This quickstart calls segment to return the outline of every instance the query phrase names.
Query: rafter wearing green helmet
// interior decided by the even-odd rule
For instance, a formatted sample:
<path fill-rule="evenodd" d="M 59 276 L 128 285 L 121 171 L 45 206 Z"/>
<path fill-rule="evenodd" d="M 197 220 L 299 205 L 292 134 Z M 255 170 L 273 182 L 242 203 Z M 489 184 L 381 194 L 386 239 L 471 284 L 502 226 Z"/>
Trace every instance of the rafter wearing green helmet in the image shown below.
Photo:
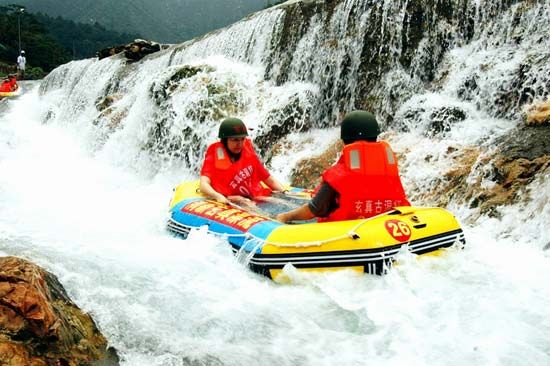
<path fill-rule="evenodd" d="M 218 138 L 223 139 L 233 137 L 244 137 L 248 136 L 248 132 L 246 127 L 244 123 L 241 119 L 235 118 L 227 118 L 222 121 L 219 127 Z"/>
<path fill-rule="evenodd" d="M 226 118 L 221 122 L 218 132 L 219 141 L 210 145 L 207 150 L 200 175 L 200 191 L 205 195 L 219 202 L 226 204 L 230 202 L 247 205 L 255 198 L 270 195 L 272 191 L 284 191 L 284 186 L 273 177 L 262 164 L 254 149 L 251 140 L 247 138 L 248 134 L 246 126 L 242 120 L 237 118 Z"/>

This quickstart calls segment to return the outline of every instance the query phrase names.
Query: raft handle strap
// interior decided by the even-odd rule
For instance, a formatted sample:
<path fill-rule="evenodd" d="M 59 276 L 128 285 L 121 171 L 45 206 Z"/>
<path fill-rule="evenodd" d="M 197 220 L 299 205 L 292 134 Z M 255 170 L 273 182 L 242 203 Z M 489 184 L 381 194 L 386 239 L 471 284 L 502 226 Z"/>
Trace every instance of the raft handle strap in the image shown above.
<path fill-rule="evenodd" d="M 318 241 L 303 242 L 291 243 L 275 242 L 267 241 L 252 234 L 250 232 L 241 234 L 237 234 L 219 233 L 212 231 L 208 228 L 208 232 L 216 236 L 226 237 L 243 237 L 246 241 L 247 239 L 260 242 L 278 247 L 299 247 L 320 246 L 324 244 L 339 240 L 351 238 L 351 239 L 356 240 L 360 238 L 360 237 L 356 232 L 362 225 L 371 220 L 375 218 L 384 214 L 384 213 L 368 218 L 361 220 L 351 231 L 346 234 L 331 238 L 328 238 L 324 240 Z"/>

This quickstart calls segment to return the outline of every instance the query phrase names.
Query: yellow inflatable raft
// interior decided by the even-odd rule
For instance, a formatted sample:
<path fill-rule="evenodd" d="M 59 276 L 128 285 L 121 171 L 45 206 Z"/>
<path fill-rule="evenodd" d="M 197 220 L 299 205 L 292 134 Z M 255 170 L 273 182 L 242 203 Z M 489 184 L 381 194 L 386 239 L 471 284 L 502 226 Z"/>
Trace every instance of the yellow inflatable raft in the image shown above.
<path fill-rule="evenodd" d="M 176 187 L 170 206 L 170 217 L 167 224 L 169 230 L 185 237 L 191 229 L 207 226 L 210 232 L 227 238 L 235 253 L 242 253 L 251 269 L 276 280 L 285 265 L 291 264 L 299 270 L 316 271 L 329 271 L 343 269 L 348 269 L 371 274 L 381 274 L 386 272 L 393 262 L 393 258 L 405 244 L 413 254 L 438 254 L 441 249 L 456 245 L 464 246 L 465 241 L 463 232 L 455 217 L 449 212 L 441 208 L 403 207 L 396 207 L 392 210 L 367 219 L 321 223 L 314 222 L 297 224 L 284 224 L 273 219 L 273 215 L 260 212 L 250 212 L 241 208 L 228 206 L 207 199 L 198 191 L 198 181 L 184 183 Z M 299 195 L 298 203 L 303 203 L 303 197 L 310 197 L 307 192 L 298 188 L 292 188 L 290 196 L 290 201 Z M 278 211 L 286 211 L 290 207 L 283 205 Z"/>

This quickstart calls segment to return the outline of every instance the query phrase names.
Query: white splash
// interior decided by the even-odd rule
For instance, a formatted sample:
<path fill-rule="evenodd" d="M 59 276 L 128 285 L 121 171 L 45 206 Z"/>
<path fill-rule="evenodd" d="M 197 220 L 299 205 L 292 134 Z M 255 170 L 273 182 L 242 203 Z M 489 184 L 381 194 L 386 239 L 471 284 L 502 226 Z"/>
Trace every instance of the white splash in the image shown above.
<path fill-rule="evenodd" d="M 122 365 L 308 365 L 361 364 L 388 365 L 416 364 L 425 365 L 542 365 L 550 363 L 550 324 L 547 319 L 550 295 L 550 263 L 549 201 L 548 174 L 541 175 L 522 193 L 532 198 L 501 210 L 503 220 L 482 217 L 473 226 L 464 226 L 468 246 L 462 251 L 451 249 L 442 257 L 420 259 L 403 252 L 399 264 L 385 278 L 351 273 L 300 274 L 287 267 L 287 275 L 298 280 L 296 285 L 280 286 L 243 268 L 233 257 L 226 243 L 198 229 L 185 242 L 163 231 L 172 187 L 181 181 L 196 178 L 195 166 L 182 160 L 196 158 L 215 135 L 215 120 L 200 121 L 186 116 L 203 98 L 207 84 L 231 90 L 241 115 L 258 136 L 276 124 L 265 123 L 274 109 L 279 111 L 295 99 L 300 106 L 315 108 L 316 97 L 338 90 L 325 83 L 327 74 L 344 77 L 348 108 L 353 102 L 361 34 L 352 34 L 327 44 L 352 22 L 352 10 L 364 2 L 348 0 L 339 4 L 333 19 L 316 17 L 300 42 L 291 62 L 291 79 L 277 83 L 278 70 L 265 66 L 273 62 L 272 51 L 269 36 L 280 24 L 283 8 L 277 7 L 184 47 L 176 46 L 129 68 L 119 58 L 73 62 L 58 69 L 42 83 L 40 96 L 36 89 L 0 105 L 0 254 L 26 257 L 56 274 L 78 305 L 92 314 L 110 342 L 119 352 Z M 411 132 L 388 132 L 396 151 L 406 153 L 410 168 L 403 171 L 406 186 L 427 189 L 451 164 L 446 149 L 451 145 L 475 144 L 490 146 L 493 138 L 508 133 L 515 123 L 510 115 L 496 116 L 484 107 L 496 77 L 506 80 L 526 57 L 534 57 L 522 46 L 518 51 L 496 45 L 499 38 L 513 36 L 514 32 L 496 27 L 468 45 L 458 45 L 444 60 L 450 76 L 435 90 L 424 90 L 421 82 L 398 68 L 385 78 L 384 85 L 396 87 L 407 84 L 406 92 L 413 92 L 399 110 L 393 110 Z M 287 180 L 292 168 L 301 158 L 322 152 L 339 137 L 337 128 L 291 133 L 270 166 L 274 174 Z M 156 154 L 147 148 L 156 125 L 162 123 L 169 138 L 176 138 L 185 127 L 194 128 L 199 141 L 180 156 Z M 430 113 L 449 106 L 464 111 L 466 117 L 435 138 L 425 136 Z M 155 86 L 168 81 L 181 67 L 204 67 L 176 87 L 169 98 L 154 98 Z M 548 6 L 543 4 L 531 11 L 543 20 L 526 28 L 532 33 L 547 32 Z M 384 25 L 389 28 L 397 24 L 405 2 L 383 2 L 384 13 L 397 17 Z M 477 73 L 479 90 L 466 100 L 458 95 L 472 75 Z M 471 1 L 478 9 L 479 23 L 489 19 L 484 1 Z M 469 208 L 453 205 L 449 208 L 461 219 L 470 216 Z M 346 54 L 353 56 L 347 74 L 339 68 Z M 398 27 L 388 40 L 397 51 L 400 42 Z M 315 32 L 325 20 L 329 22 L 327 39 Z M 504 24 L 510 24 L 521 7 L 517 4 L 506 17 Z M 422 109 L 415 120 L 405 120 L 406 111 Z M 120 123 L 108 126 L 107 112 L 120 117 Z M 313 57 L 319 46 L 319 53 L 334 61 L 325 63 Z M 366 13 L 356 17 L 360 29 L 366 26 Z M 417 68 L 426 55 L 418 54 Z M 107 96 L 113 96 L 109 106 L 104 103 Z M 246 33 L 248 42 L 237 42 Z"/>

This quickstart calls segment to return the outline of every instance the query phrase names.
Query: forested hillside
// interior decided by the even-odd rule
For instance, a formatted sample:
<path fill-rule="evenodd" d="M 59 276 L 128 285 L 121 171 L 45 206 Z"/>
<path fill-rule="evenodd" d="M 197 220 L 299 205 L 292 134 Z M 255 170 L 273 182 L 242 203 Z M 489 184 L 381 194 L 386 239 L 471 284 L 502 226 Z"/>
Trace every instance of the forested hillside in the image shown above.
<path fill-rule="evenodd" d="M 29 67 L 27 78 L 39 78 L 59 65 L 74 59 L 93 57 L 97 51 L 103 48 L 115 45 L 127 43 L 140 36 L 136 34 L 118 33 L 106 29 L 98 23 L 90 24 L 77 23 L 59 17 L 53 18 L 44 14 L 33 14 L 27 11 L 20 12 L 21 6 L 8 5 L 10 6 L 0 6 L 0 61 L 4 66 L 0 67 L 0 73 L 4 74 L 15 71 L 15 61 L 19 52 L 19 25 L 20 27 L 21 48 L 27 52 L 27 59 Z"/>
<path fill-rule="evenodd" d="M 114 45 L 125 44 L 137 38 L 141 38 L 139 34 L 120 33 L 105 29 L 100 23 L 88 24 L 79 23 L 59 17 L 54 18 L 38 12 L 35 16 L 38 21 L 43 24 L 51 35 L 63 46 L 70 51 L 73 59 L 78 59 L 94 57 L 98 50 Z"/>
<path fill-rule="evenodd" d="M 4 64 L 0 71 L 2 74 L 15 71 L 15 63 L 19 53 L 18 16 L 22 25 L 20 34 L 21 42 L 21 48 L 26 50 L 28 56 L 27 61 L 27 77 L 34 78 L 42 77 L 44 72 L 50 71 L 54 68 L 70 60 L 70 56 L 69 51 L 65 48 L 53 37 L 48 32 L 45 26 L 34 16 L 25 12 L 18 15 L 18 8 L 7 6 L 0 6 L 0 63 Z"/>
<path fill-rule="evenodd" d="M 251 13 L 261 9 L 276 1 L 270 0 L 164 0 L 160 1 L 140 0 L 120 0 L 116 1 L 108 0 L 14 0 L 18 3 L 25 6 L 33 13 L 41 12 L 54 17 L 60 16 L 77 22 L 90 24 L 99 23 L 107 29 L 111 29 L 119 32 L 137 33 L 150 40 L 165 43 L 178 43 L 232 23 Z M 0 4 L 12 4 L 13 0 L 0 0 Z"/>

